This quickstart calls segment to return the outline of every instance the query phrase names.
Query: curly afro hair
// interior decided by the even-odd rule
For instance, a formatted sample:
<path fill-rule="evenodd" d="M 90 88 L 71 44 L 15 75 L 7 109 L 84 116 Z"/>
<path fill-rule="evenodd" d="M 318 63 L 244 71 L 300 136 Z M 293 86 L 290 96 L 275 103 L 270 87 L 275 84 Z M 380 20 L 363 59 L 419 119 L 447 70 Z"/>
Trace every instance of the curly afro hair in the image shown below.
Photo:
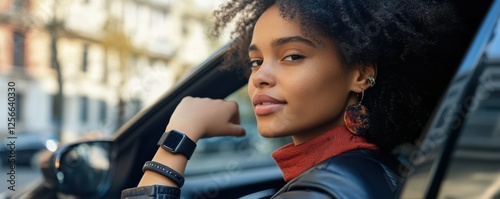
<path fill-rule="evenodd" d="M 235 26 L 231 34 L 233 41 L 230 46 L 230 51 L 225 58 L 225 66 L 245 71 L 249 71 L 248 49 L 252 36 L 254 25 L 261 14 L 273 5 L 277 5 L 283 18 L 298 23 L 305 34 L 326 36 L 335 40 L 345 67 L 349 67 L 355 64 L 371 63 L 377 65 L 377 84 L 365 92 L 364 104 L 371 110 L 371 127 L 366 137 L 368 141 L 375 144 L 387 153 L 402 143 L 412 143 L 418 138 L 432 110 L 449 80 L 451 73 L 444 67 L 440 67 L 453 52 L 440 53 L 438 48 L 453 44 L 452 33 L 457 30 L 458 24 L 452 5 L 441 1 L 395 0 L 364 1 L 359 0 L 233 0 L 224 4 L 214 12 L 216 19 L 213 35 L 217 36 L 233 22 Z"/>

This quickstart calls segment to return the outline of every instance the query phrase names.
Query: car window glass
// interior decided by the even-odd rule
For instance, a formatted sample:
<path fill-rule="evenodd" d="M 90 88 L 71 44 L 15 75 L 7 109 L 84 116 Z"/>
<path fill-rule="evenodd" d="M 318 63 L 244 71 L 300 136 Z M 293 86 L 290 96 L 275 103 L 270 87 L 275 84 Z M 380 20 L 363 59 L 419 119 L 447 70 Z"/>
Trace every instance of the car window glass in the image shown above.
<path fill-rule="evenodd" d="M 496 33 L 487 48 L 484 64 L 486 68 L 477 81 L 477 87 L 466 119 L 459 139 L 455 147 L 446 176 L 441 186 L 438 198 L 500 198 L 500 35 L 500 27 L 497 22 Z"/>
<path fill-rule="evenodd" d="M 256 122 L 250 100 L 247 93 L 247 87 L 245 86 L 226 98 L 226 100 L 237 101 L 239 108 L 241 125 L 245 128 L 247 134 L 243 137 L 221 137 L 207 138 L 199 140 L 194 154 L 187 166 L 186 175 L 192 175 L 205 174 L 216 171 L 226 170 L 230 167 L 239 169 L 252 168 L 263 166 L 268 166 L 275 163 L 271 157 L 270 153 L 286 143 L 291 142 L 291 138 L 264 138 L 260 136 L 257 129 Z"/>

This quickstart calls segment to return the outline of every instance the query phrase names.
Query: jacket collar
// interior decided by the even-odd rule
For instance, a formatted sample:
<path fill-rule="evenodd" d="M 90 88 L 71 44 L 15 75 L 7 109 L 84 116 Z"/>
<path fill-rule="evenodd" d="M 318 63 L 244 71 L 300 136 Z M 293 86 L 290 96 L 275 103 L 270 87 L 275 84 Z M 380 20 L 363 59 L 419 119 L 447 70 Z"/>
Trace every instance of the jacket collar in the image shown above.
<path fill-rule="evenodd" d="M 287 182 L 296 177 L 306 170 L 323 161 L 348 151 L 359 149 L 363 149 L 378 150 L 377 146 L 371 143 L 368 143 L 364 137 L 357 136 L 349 132 L 345 125 L 342 125 L 334 128 L 324 133 L 319 136 L 298 145 L 294 145 L 294 143 L 288 144 L 278 149 L 272 153 L 272 156 L 283 173 L 284 180 Z"/>

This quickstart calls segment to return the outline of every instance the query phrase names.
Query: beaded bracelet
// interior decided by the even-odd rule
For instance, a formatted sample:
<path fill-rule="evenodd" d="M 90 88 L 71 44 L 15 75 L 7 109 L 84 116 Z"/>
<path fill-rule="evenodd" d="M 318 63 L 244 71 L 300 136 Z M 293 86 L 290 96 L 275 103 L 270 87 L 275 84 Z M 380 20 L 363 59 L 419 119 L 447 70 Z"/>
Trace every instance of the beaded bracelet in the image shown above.
<path fill-rule="evenodd" d="M 184 178 L 181 174 L 167 166 L 157 162 L 153 161 L 147 161 L 144 165 L 142 169 L 143 173 L 147 170 L 155 172 L 164 176 L 176 183 L 179 188 L 183 187 L 184 182 Z"/>

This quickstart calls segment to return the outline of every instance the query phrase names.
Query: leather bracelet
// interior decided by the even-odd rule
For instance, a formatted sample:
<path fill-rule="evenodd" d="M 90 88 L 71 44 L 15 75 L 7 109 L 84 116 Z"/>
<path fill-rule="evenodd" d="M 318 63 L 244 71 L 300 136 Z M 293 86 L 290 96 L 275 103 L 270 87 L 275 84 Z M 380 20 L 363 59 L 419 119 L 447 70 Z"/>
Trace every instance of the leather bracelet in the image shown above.
<path fill-rule="evenodd" d="M 147 161 L 144 165 L 142 169 L 143 173 L 147 170 L 155 172 L 162 175 L 176 183 L 180 189 L 183 185 L 185 180 L 183 176 L 181 174 L 167 166 L 157 162 L 153 161 Z"/>

